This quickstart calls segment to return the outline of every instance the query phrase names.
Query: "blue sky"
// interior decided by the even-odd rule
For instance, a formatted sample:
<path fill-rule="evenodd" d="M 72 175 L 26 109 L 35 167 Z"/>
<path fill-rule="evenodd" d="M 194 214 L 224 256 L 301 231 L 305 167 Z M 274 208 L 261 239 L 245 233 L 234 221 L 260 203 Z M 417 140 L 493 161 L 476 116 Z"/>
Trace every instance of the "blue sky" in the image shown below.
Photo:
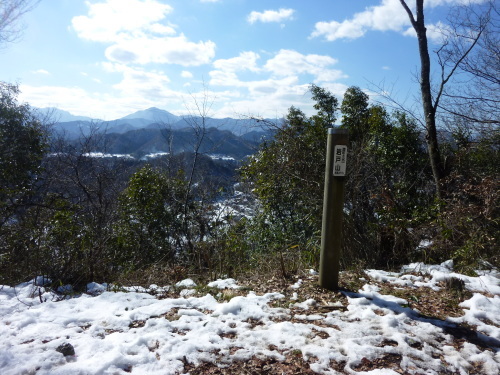
<path fill-rule="evenodd" d="M 213 117 L 260 116 L 274 118 L 283 116 L 292 104 L 312 115 L 312 103 L 307 90 L 311 82 L 326 88 L 341 98 L 346 88 L 352 85 L 360 86 L 375 97 L 373 84 L 383 85 L 402 101 L 413 102 L 419 93 L 415 77 L 419 65 L 417 43 L 407 16 L 398 0 L 343 1 L 339 0 L 58 0 L 42 0 L 38 6 L 22 19 L 26 27 L 22 39 L 0 50 L 0 80 L 19 83 L 23 100 L 37 107 L 55 106 L 75 114 L 110 120 L 154 106 L 179 115 L 191 111 L 197 112 L 196 104 L 208 104 L 207 115 Z M 448 6 L 464 0 L 428 0 L 426 19 L 431 40 L 438 40 L 439 34 L 433 26 L 445 21 Z"/>

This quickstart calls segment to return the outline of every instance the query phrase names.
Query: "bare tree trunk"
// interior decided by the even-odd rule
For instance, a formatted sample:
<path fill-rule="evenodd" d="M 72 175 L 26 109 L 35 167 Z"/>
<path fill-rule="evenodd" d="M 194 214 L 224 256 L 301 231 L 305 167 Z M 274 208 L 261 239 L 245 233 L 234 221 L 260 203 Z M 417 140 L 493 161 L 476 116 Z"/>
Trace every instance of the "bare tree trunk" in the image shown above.
<path fill-rule="evenodd" d="M 430 61 L 424 16 L 424 0 L 416 0 L 416 19 L 405 0 L 399 0 L 408 14 L 413 27 L 417 34 L 421 66 L 420 81 L 420 85 L 423 109 L 425 118 L 426 134 L 426 141 L 433 175 L 436 186 L 436 196 L 441 199 L 442 194 L 441 181 L 444 176 L 444 170 L 438 143 L 436 125 L 436 114 L 437 102 L 433 103 L 431 90 L 430 71 L 431 65 Z"/>
<path fill-rule="evenodd" d="M 184 210 L 183 227 L 185 232 L 188 248 L 191 254 L 194 254 L 194 248 L 192 232 L 189 227 L 190 224 L 188 220 L 190 197 L 194 183 L 195 175 L 198 166 L 198 162 L 201 152 L 201 148 L 204 143 L 208 131 L 206 122 L 213 104 L 213 98 L 210 98 L 205 87 L 203 96 L 199 99 L 192 95 L 193 103 L 193 108 L 187 110 L 191 113 L 184 120 L 191 128 L 194 134 L 193 145 L 193 158 L 187 178 L 187 183 L 184 201 Z M 203 237 L 199 237 L 200 241 Z"/>

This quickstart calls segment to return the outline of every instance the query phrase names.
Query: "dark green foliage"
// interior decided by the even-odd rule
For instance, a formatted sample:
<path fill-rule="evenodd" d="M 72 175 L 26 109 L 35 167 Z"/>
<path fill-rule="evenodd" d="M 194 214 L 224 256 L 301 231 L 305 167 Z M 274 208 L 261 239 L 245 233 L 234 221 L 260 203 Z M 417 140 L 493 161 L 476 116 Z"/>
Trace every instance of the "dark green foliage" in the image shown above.
<path fill-rule="evenodd" d="M 318 112 L 313 118 L 314 121 L 322 120 L 326 127 L 334 125 L 336 118 L 336 113 L 338 109 L 338 99 L 325 89 L 320 87 L 313 84 L 310 88 L 312 95 L 312 99 L 316 102 L 313 106 Z"/>
<path fill-rule="evenodd" d="M 427 187 L 431 178 L 427 166 L 425 149 L 415 123 L 404 114 L 397 111 L 390 115 L 381 105 L 369 105 L 367 95 L 358 88 L 352 87 L 347 90 L 341 107 L 343 111 L 342 126 L 350 130 L 350 145 L 349 172 L 346 189 L 346 201 L 349 209 L 346 215 L 346 242 L 344 248 L 349 258 L 362 259 L 372 265 L 385 266 L 408 260 L 412 250 L 416 247 L 418 238 L 411 236 L 411 229 L 420 224 L 418 210 L 426 210 L 430 203 Z"/>
<path fill-rule="evenodd" d="M 19 281 L 26 277 L 38 275 L 44 275 L 57 282 L 70 282 L 78 286 L 82 281 L 82 275 L 88 275 L 85 259 L 84 237 L 82 227 L 77 215 L 78 207 L 70 205 L 67 201 L 53 196 L 48 196 L 45 201 L 24 211 L 22 215 L 18 215 L 16 222 L 9 225 L 8 231 L 4 231 L 2 244 L 5 252 L 0 262 L 0 274 L 6 281 Z"/>
<path fill-rule="evenodd" d="M 186 182 L 182 177 L 171 178 L 165 172 L 147 165 L 131 176 L 127 187 L 121 195 L 119 212 L 120 218 L 116 226 L 116 233 L 119 249 L 119 258 L 123 259 L 123 263 L 138 267 L 149 263 L 162 261 L 167 262 L 172 262 L 176 250 L 181 244 L 182 238 L 182 218 L 184 205 Z"/>
<path fill-rule="evenodd" d="M 36 117 L 28 105 L 19 103 L 17 99 L 19 92 L 17 86 L 0 82 L 0 276 L 3 278 L 30 267 L 30 259 L 22 259 L 16 248 L 26 254 L 25 248 L 35 244 L 35 240 L 28 229 L 30 225 L 23 225 L 24 218 L 30 219 L 29 212 L 33 206 L 36 190 L 40 185 L 42 170 L 42 160 L 47 148 L 45 127 Z"/>
<path fill-rule="evenodd" d="M 0 227 L 15 214 L 16 209 L 26 204 L 28 199 L 32 194 L 33 185 L 39 176 L 42 158 L 47 148 L 46 137 L 46 132 L 43 125 L 36 117 L 28 105 L 18 103 L 17 98 L 19 92 L 18 87 L 0 82 Z"/>
<path fill-rule="evenodd" d="M 496 128 L 488 129 L 482 132 L 473 132 L 471 129 L 456 127 L 453 132 L 453 138 L 456 144 L 455 148 L 452 152 L 450 169 L 454 169 L 465 176 L 474 178 L 479 177 L 496 176 L 500 176 L 500 129 Z"/>
<path fill-rule="evenodd" d="M 343 114 L 342 126 L 348 129 L 350 134 L 350 144 L 345 203 L 345 231 L 342 262 L 345 267 L 354 266 L 360 262 L 372 265 L 385 265 L 405 261 L 417 244 L 417 238 L 413 238 L 408 228 L 419 225 L 418 211 L 429 205 L 429 198 L 425 193 L 431 178 L 426 163 L 425 149 L 415 123 L 402 113 L 397 112 L 390 114 L 381 106 L 369 106 L 367 95 L 357 87 L 348 88 L 341 106 Z M 337 102 L 331 94 L 313 85 L 313 98 L 318 101 L 315 106 L 319 113 L 309 118 L 294 106 L 290 109 L 284 125 L 277 130 L 274 140 L 263 146 L 254 159 L 242 169 L 244 177 L 254 184 L 254 190 L 262 205 L 262 213 L 252 223 L 249 231 L 258 233 L 253 240 L 260 244 L 261 251 L 281 251 L 298 245 L 305 258 L 314 265 L 317 261 L 322 214 L 326 140 L 326 128 L 334 117 Z"/>
<path fill-rule="evenodd" d="M 321 223 L 323 188 L 322 176 L 324 175 L 326 138 L 326 129 L 324 121 L 319 117 L 312 119 L 307 118 L 301 111 L 291 107 L 284 125 L 278 129 L 273 141 L 263 146 L 257 154 L 242 170 L 243 176 L 254 184 L 256 193 L 262 205 L 263 210 L 261 216 L 257 218 L 255 224 L 259 229 L 261 243 L 265 247 L 284 248 L 294 245 L 306 246 L 314 238 L 319 239 L 318 229 Z"/>
<path fill-rule="evenodd" d="M 322 213 L 323 185 L 325 162 L 326 136 L 327 129 L 336 119 L 337 99 L 328 91 L 313 85 L 311 89 L 318 113 L 310 118 L 297 108 L 291 107 L 282 126 L 277 127 L 274 139 L 263 146 L 253 159 L 241 169 L 243 177 L 254 185 L 254 190 L 262 205 L 262 212 L 251 222 L 249 233 L 255 233 L 254 238 L 249 238 L 261 252 L 286 251 L 291 247 L 299 247 L 310 262 L 317 263 L 318 257 Z"/>
<path fill-rule="evenodd" d="M 368 125 L 369 109 L 368 102 L 369 98 L 367 94 L 365 93 L 358 87 L 353 86 L 347 89 L 344 95 L 340 109 L 343 115 L 342 120 L 342 125 L 349 129 L 351 143 L 361 143 L 368 132 L 369 123 Z"/>

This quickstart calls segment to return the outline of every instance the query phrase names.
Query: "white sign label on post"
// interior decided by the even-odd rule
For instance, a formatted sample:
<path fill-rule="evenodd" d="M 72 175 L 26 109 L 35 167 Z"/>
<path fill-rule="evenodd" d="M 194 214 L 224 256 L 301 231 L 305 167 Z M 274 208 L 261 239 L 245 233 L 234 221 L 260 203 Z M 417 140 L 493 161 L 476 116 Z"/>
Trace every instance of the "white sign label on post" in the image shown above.
<path fill-rule="evenodd" d="M 334 155 L 333 172 L 333 176 L 345 176 L 346 174 L 347 149 L 347 145 L 336 145 L 334 149 Z"/>

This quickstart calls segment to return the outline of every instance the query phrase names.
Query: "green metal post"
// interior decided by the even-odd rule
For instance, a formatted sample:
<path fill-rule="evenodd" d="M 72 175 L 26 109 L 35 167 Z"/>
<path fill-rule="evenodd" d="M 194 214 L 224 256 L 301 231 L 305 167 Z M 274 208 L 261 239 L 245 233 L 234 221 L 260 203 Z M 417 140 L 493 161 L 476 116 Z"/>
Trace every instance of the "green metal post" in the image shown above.
<path fill-rule="evenodd" d="M 319 285 L 329 290 L 338 290 L 340 254 L 341 248 L 342 226 L 342 222 L 344 201 L 344 190 L 346 170 L 348 135 L 347 129 L 329 128 L 328 132 L 325 177 L 321 247 L 320 263 L 319 274 Z"/>

